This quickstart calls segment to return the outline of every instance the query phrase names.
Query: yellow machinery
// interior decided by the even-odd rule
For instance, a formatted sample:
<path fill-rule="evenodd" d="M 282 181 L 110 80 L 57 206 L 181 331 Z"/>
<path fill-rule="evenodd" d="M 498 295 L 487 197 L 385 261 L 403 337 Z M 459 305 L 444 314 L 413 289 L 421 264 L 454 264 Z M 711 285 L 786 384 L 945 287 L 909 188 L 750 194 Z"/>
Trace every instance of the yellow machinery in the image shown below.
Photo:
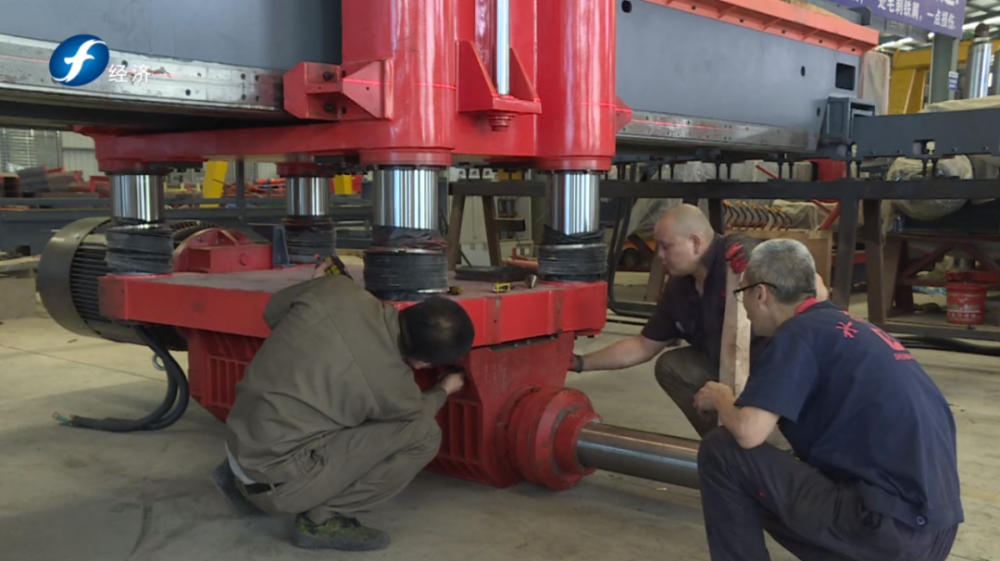
<path fill-rule="evenodd" d="M 917 50 L 905 51 L 898 51 L 894 54 L 890 85 L 889 114 L 917 113 L 923 108 L 925 94 L 931 61 L 931 48 Z M 958 65 L 963 66 L 966 61 L 971 40 L 961 41 L 959 48 Z M 1000 46 L 1000 40 L 994 40 L 991 51 L 995 52 Z"/>

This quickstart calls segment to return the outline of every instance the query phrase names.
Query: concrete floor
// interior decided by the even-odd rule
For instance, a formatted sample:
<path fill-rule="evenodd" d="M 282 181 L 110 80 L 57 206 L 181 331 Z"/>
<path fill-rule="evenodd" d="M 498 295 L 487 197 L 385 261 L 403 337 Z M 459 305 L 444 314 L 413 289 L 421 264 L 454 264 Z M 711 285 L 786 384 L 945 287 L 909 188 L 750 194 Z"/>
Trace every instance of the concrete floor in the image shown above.
<path fill-rule="evenodd" d="M 526 485 L 499 490 L 423 473 L 398 499 L 363 517 L 364 522 L 390 531 L 395 543 L 388 551 L 353 555 L 298 550 L 286 542 L 289 518 L 240 519 L 230 510 L 209 480 L 209 471 L 221 460 L 223 427 L 195 404 L 178 424 L 162 432 L 118 435 L 61 427 L 50 417 L 55 410 L 65 414 L 138 416 L 156 406 L 165 387 L 162 375 L 151 367 L 149 350 L 76 337 L 44 317 L 4 321 L 0 332 L 0 560 L 13 561 L 49 559 L 63 561 L 203 561 L 301 559 L 510 560 L 708 560 L 698 493 L 599 471 L 568 492 L 558 494 Z M 994 358 L 923 351 L 915 352 L 952 402 L 959 430 L 959 452 L 967 521 L 962 527 L 951 559 L 1000 560 L 1000 481 L 999 414 L 995 405 L 1000 397 L 1000 361 Z M 608 423 L 695 438 L 695 434 L 672 403 L 658 390 L 649 365 L 617 373 L 571 374 L 570 385 L 585 390 Z M 583 352 L 635 333 L 636 327 L 610 323 L 602 336 L 577 342 Z M 771 549 L 775 560 L 793 559 L 776 545 Z"/>

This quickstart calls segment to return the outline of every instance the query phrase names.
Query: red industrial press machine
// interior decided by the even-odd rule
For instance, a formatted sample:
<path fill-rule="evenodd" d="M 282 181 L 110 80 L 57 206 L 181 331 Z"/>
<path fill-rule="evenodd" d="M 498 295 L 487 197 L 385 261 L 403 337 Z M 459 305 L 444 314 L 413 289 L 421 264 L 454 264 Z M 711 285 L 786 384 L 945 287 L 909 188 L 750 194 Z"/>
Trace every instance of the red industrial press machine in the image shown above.
<path fill-rule="evenodd" d="M 51 317 L 77 333 L 151 346 L 163 359 L 176 395 L 144 420 L 110 426 L 110 430 L 163 428 L 182 414 L 187 394 L 223 421 L 234 399 L 234 388 L 267 334 L 261 313 L 272 293 L 310 277 L 312 256 L 334 251 L 328 177 L 349 170 L 373 172 L 374 232 L 363 270 L 352 274 L 373 293 L 403 308 L 422 294 L 445 294 L 451 284 L 439 228 L 438 178 L 447 167 L 470 161 L 507 169 L 531 169 L 547 176 L 548 221 L 539 254 L 539 285 L 496 295 L 488 283 L 462 282 L 463 294 L 454 297 L 468 310 L 476 325 L 474 348 L 464 360 L 469 382 L 438 416 L 445 436 L 433 471 L 501 488 L 523 481 L 565 490 L 596 468 L 697 487 L 694 442 L 604 425 L 583 393 L 563 387 L 575 336 L 599 333 L 606 316 L 606 251 L 599 219 L 599 183 L 618 153 L 652 153 L 674 144 L 807 152 L 815 148 L 821 109 L 836 88 L 856 93 L 860 55 L 875 44 L 876 31 L 773 0 L 697 0 L 681 4 L 666 0 L 344 0 L 340 4 L 340 61 L 297 63 L 279 78 L 262 70 L 112 52 L 112 60 L 157 61 L 146 95 L 102 83 L 76 92 L 135 110 L 255 118 L 221 123 L 191 120 L 123 125 L 74 116 L 77 130 L 94 138 L 101 169 L 111 177 L 112 217 L 79 220 L 57 233 L 43 255 L 38 284 Z M 223 157 L 276 162 L 287 186 L 287 216 L 273 244 L 256 243 L 242 233 L 205 224 L 167 222 L 161 184 L 164 173 Z M 730 68 L 741 88 L 715 86 L 726 73 L 708 71 L 702 61 Z M 187 381 L 166 350 L 183 349 L 190 353 Z M 758 117 L 742 113 L 756 102 L 737 103 L 738 92 L 760 98 Z"/>

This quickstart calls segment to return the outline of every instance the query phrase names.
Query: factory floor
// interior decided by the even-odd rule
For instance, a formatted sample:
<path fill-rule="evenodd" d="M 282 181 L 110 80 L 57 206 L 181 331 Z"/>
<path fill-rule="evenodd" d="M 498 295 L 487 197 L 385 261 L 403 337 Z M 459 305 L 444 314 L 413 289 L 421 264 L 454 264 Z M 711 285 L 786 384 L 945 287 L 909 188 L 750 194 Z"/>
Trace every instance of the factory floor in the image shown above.
<path fill-rule="evenodd" d="M 506 560 L 709 560 L 697 492 L 599 471 L 568 492 L 554 493 L 525 484 L 500 490 L 424 473 L 394 501 L 362 517 L 363 522 L 390 531 L 394 543 L 388 551 L 364 554 L 301 551 L 288 544 L 289 518 L 242 519 L 232 512 L 209 480 L 209 472 L 223 458 L 223 426 L 195 404 L 179 423 L 164 431 L 141 434 L 110 434 L 60 427 L 50 416 L 57 411 L 65 414 L 138 416 L 156 406 L 166 388 L 162 374 L 152 368 L 149 350 L 73 336 L 45 317 L 5 320 L 0 327 L 0 559 L 7 561 L 47 560 L 70 561 L 218 561 L 291 559 Z M 1000 359 L 926 351 L 914 351 L 952 403 L 958 426 L 960 463 L 967 522 L 961 527 L 951 559 L 1000 561 L 1000 538 L 995 530 L 1000 517 L 1000 455 L 996 435 L 1000 433 Z M 585 390 L 608 423 L 695 438 L 694 432 L 656 384 L 649 364 L 618 373 L 570 374 L 570 385 Z M 637 332 L 636 326 L 610 323 L 602 336 L 577 341 L 579 351 L 592 350 Z M 771 549 L 774 560 L 794 559 L 776 544 Z"/>

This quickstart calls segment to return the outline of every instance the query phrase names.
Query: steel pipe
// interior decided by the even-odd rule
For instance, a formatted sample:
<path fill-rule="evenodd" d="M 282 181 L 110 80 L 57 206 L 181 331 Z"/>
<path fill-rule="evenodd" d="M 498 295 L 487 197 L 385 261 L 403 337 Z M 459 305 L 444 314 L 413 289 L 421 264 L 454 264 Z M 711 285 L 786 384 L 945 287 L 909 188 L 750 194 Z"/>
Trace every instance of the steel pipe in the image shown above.
<path fill-rule="evenodd" d="M 967 80 L 968 87 L 966 93 L 966 98 L 971 99 L 985 97 L 989 95 L 992 49 L 992 43 L 989 36 L 989 26 L 982 24 L 975 29 L 975 38 L 968 51 L 968 62 L 966 66 Z"/>
<path fill-rule="evenodd" d="M 321 177 L 286 177 L 286 215 L 291 216 L 309 216 L 314 217 L 325 216 L 329 214 L 330 200 L 329 178 Z"/>
<path fill-rule="evenodd" d="M 373 174 L 373 205 L 375 225 L 434 230 L 438 230 L 438 174 L 436 170 L 424 168 L 387 168 L 376 170 Z"/>
<path fill-rule="evenodd" d="M 165 209 L 164 194 L 161 176 L 157 175 L 111 174 L 110 179 L 110 191 L 112 207 L 112 216 L 116 219 L 124 219 L 150 223 L 161 222 L 165 221 Z"/>
<path fill-rule="evenodd" d="M 598 174 L 590 172 L 557 172 L 550 175 L 548 179 L 547 191 L 549 210 L 549 224 L 554 230 L 567 235 L 595 232 L 599 230 L 600 206 L 600 179 Z"/>
<path fill-rule="evenodd" d="M 495 78 L 497 93 L 501 95 L 509 95 L 509 69 L 510 47 L 510 0 L 496 0 L 496 53 Z"/>
<path fill-rule="evenodd" d="M 582 466 L 643 478 L 695 489 L 699 488 L 697 464 L 698 442 L 680 438 L 619 427 L 594 422 L 587 425 L 581 430 L 577 443 L 577 459 Z"/>

